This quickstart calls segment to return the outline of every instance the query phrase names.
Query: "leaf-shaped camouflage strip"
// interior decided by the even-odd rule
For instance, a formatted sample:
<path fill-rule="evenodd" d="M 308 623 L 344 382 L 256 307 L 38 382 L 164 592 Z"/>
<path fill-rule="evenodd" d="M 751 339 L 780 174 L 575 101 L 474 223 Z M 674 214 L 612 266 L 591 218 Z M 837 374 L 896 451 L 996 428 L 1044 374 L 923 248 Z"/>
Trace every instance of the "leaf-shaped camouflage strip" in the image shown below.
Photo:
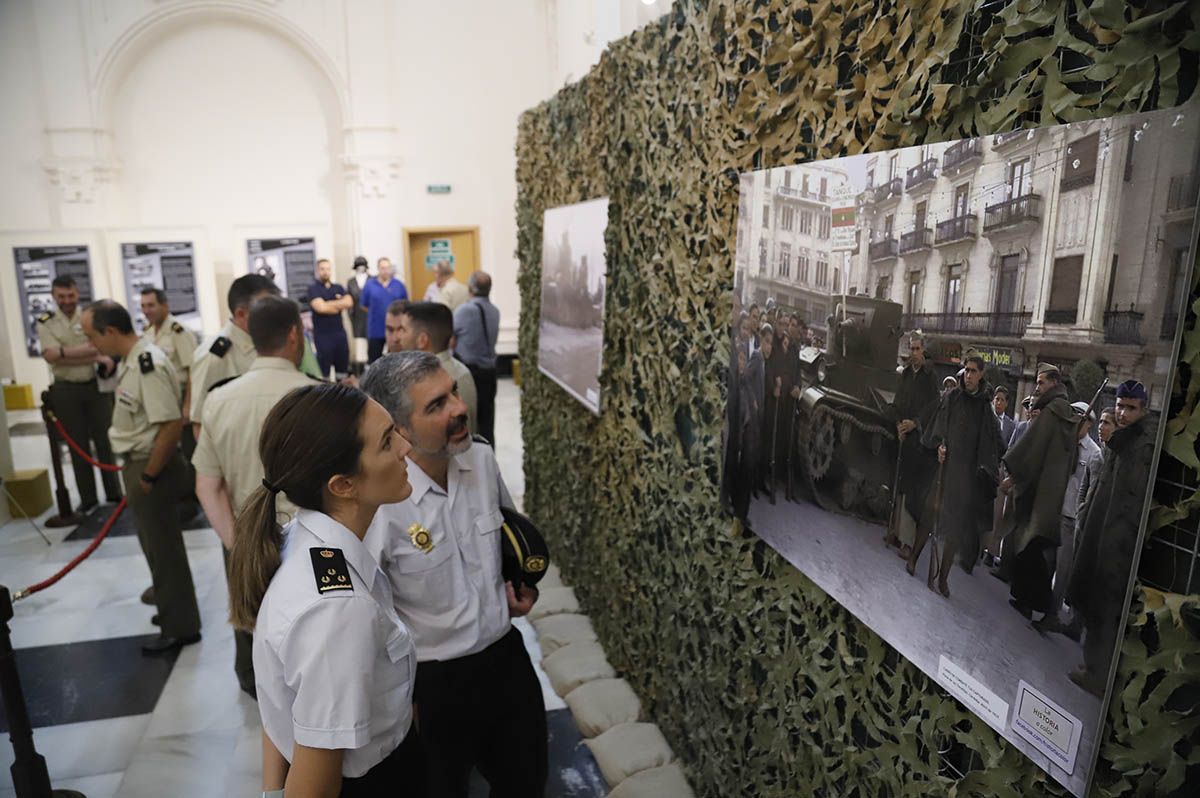
<path fill-rule="evenodd" d="M 1062 796 L 1062 789 L 754 536 L 730 524 L 717 503 L 728 316 L 732 289 L 739 173 L 750 169 L 1175 105 L 1195 89 L 1200 33 L 1200 3 L 1102 0 L 1060 2 L 911 0 L 698 0 L 676 3 L 664 18 L 611 45 L 591 73 L 519 119 L 517 165 L 526 507 L 551 539 L 556 557 L 589 612 L 614 666 L 629 680 L 685 765 L 697 793 L 708 796 Z M 1135 599 L 1092 794 L 1106 796 L 1169 795 L 1200 756 L 1187 700 L 1200 686 L 1200 623 L 1175 623 L 1166 603 L 1148 611 Z M 596 418 L 536 370 L 543 210 L 602 196 L 610 197 L 602 417 Z M 1195 452 L 1200 386 L 1183 376 L 1171 452 Z M 1194 512 L 1200 498 L 1189 497 L 1155 510 L 1154 523 L 1165 524 Z M 1187 333 L 1184 357 L 1200 374 L 1200 329 Z M 1181 617 L 1200 617 L 1193 600 Z"/>

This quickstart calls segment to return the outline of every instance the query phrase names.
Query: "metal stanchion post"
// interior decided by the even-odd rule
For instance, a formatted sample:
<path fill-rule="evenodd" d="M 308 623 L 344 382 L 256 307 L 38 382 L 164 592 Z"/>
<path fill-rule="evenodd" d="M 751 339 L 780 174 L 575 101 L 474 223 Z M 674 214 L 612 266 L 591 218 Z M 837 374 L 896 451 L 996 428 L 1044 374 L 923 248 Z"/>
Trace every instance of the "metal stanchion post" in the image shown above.
<path fill-rule="evenodd" d="M 45 759 L 35 749 L 32 729 L 18 674 L 14 650 L 11 644 L 8 622 L 13 618 L 13 606 L 8 588 L 0 584 L 0 690 L 5 706 L 10 738 L 14 749 L 15 757 L 11 772 L 17 798 L 85 798 L 84 794 L 70 790 L 52 790 Z"/>
<path fill-rule="evenodd" d="M 43 522 L 46 527 L 55 528 L 79 525 L 85 517 L 75 512 L 71 505 L 69 493 L 65 485 L 61 461 L 61 443 L 57 432 L 48 414 L 51 408 L 49 390 L 41 394 L 42 406 L 41 412 L 47 431 L 51 452 L 51 462 L 56 485 L 55 492 L 58 513 Z"/>

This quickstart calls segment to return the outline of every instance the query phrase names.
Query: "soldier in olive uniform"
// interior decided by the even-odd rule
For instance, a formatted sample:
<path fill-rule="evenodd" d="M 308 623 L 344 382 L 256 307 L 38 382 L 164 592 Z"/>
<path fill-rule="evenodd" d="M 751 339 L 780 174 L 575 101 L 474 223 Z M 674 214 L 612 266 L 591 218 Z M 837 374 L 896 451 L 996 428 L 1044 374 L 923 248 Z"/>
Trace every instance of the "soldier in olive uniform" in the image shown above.
<path fill-rule="evenodd" d="M 304 338 L 299 306 L 291 299 L 269 295 L 256 300 L 251 307 L 248 326 L 258 356 L 244 375 L 212 388 L 205 406 L 200 438 L 192 461 L 196 471 L 196 491 L 207 517 L 221 540 L 227 570 L 233 545 L 234 521 L 253 492 L 261 487 L 264 472 L 259 450 L 259 436 L 267 417 L 280 399 L 293 389 L 314 383 L 314 379 L 297 370 L 304 351 Z M 252 658 L 252 634 L 235 629 L 235 672 L 242 690 L 253 696 L 256 692 Z M 296 508 L 281 494 L 276 497 L 277 510 L 291 517 Z"/>
<path fill-rule="evenodd" d="M 64 275 L 55 278 L 52 283 L 52 297 L 60 310 L 41 314 L 37 319 L 37 331 L 43 359 L 50 365 L 53 381 L 49 391 L 53 410 L 73 440 L 85 449 L 91 447 L 100 462 L 113 463 L 113 452 L 107 435 L 113 408 L 112 394 L 100 393 L 97 380 L 97 367 L 107 376 L 114 370 L 113 359 L 96 351 L 80 327 L 79 292 L 74 279 Z M 72 450 L 71 455 L 81 512 L 86 512 L 98 504 L 93 466 Z M 114 503 L 120 500 L 121 492 L 116 473 L 104 472 L 102 476 L 107 501 Z"/>
<path fill-rule="evenodd" d="M 190 376 L 187 414 L 198 441 L 205 399 L 214 384 L 245 373 L 256 356 L 253 343 L 247 330 L 250 304 L 261 296 L 279 294 L 279 289 L 272 280 L 257 274 L 249 274 L 235 279 L 227 294 L 227 302 L 231 317 L 216 337 L 206 341 L 196 349 Z"/>
<path fill-rule="evenodd" d="M 177 448 L 183 424 L 177 377 L 168 357 L 156 346 L 135 334 L 131 318 L 124 307 L 108 299 L 91 304 L 82 315 L 82 328 L 96 350 L 111 357 L 120 357 L 115 409 L 109 435 L 115 452 L 123 458 L 122 472 L 129 508 L 133 512 L 139 540 L 150 567 L 161 635 L 143 646 L 144 653 L 161 653 L 196 642 L 200 639 L 200 618 L 195 591 L 175 504 L 190 491 L 190 473 Z"/>
<path fill-rule="evenodd" d="M 141 292 L 140 304 L 142 312 L 148 322 L 143 334 L 149 341 L 159 347 L 169 358 L 178 376 L 181 391 L 181 395 L 186 387 L 197 344 L 196 338 L 171 312 L 166 294 L 163 290 L 155 288 L 144 288 Z"/>

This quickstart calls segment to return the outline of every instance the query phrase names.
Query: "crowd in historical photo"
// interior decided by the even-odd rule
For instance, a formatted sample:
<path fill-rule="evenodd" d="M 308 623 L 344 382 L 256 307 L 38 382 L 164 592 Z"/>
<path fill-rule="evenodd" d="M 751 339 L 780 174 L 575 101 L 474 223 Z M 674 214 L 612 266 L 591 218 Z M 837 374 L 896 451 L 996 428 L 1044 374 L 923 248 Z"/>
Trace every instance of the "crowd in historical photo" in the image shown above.
<path fill-rule="evenodd" d="M 904 353 L 897 358 L 889 401 L 880 407 L 886 425 L 873 433 L 893 442 L 892 482 L 880 486 L 887 498 L 886 512 L 877 515 L 883 544 L 895 549 L 907 574 L 924 579 L 931 590 L 950 600 L 954 580 L 986 573 L 1009 584 L 1009 605 L 1043 635 L 1062 634 L 1083 645 L 1083 662 L 1068 675 L 1077 686 L 1097 696 L 1103 693 L 1139 534 L 1156 435 L 1145 386 L 1134 377 L 1116 385 L 1114 405 L 1103 389 L 1081 398 L 1058 365 L 1038 362 L 1031 394 L 1015 401 L 1007 387 L 989 384 L 985 358 L 968 351 L 956 369 L 942 378 L 925 354 L 926 340 L 918 330 L 903 336 Z M 730 512 L 749 524 L 751 501 L 827 504 L 817 494 L 823 489 L 811 473 L 812 413 L 805 407 L 826 390 L 829 373 L 856 368 L 850 336 L 866 333 L 834 318 L 827 320 L 834 348 L 824 347 L 802 317 L 769 304 L 738 309 L 728 374 L 729 410 L 722 493 Z M 853 446 L 845 429 L 836 429 L 833 446 Z M 804 367 L 815 352 L 824 362 L 819 372 Z M 852 511 L 870 516 L 870 505 L 857 505 Z M 855 423 L 850 415 L 837 423 L 843 427 Z"/>

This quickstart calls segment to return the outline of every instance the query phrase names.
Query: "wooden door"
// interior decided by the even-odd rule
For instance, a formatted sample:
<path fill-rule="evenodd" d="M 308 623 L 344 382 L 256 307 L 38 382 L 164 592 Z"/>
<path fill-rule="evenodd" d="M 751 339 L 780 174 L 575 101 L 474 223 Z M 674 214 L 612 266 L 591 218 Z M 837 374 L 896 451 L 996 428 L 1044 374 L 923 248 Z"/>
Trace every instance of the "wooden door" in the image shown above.
<path fill-rule="evenodd" d="M 404 229 L 405 247 L 406 284 L 411 300 L 418 301 L 423 299 L 428 288 L 435 280 L 433 265 L 448 252 L 453 261 L 455 278 L 465 285 L 470 275 L 480 269 L 479 240 L 479 227 L 424 227 Z"/>

